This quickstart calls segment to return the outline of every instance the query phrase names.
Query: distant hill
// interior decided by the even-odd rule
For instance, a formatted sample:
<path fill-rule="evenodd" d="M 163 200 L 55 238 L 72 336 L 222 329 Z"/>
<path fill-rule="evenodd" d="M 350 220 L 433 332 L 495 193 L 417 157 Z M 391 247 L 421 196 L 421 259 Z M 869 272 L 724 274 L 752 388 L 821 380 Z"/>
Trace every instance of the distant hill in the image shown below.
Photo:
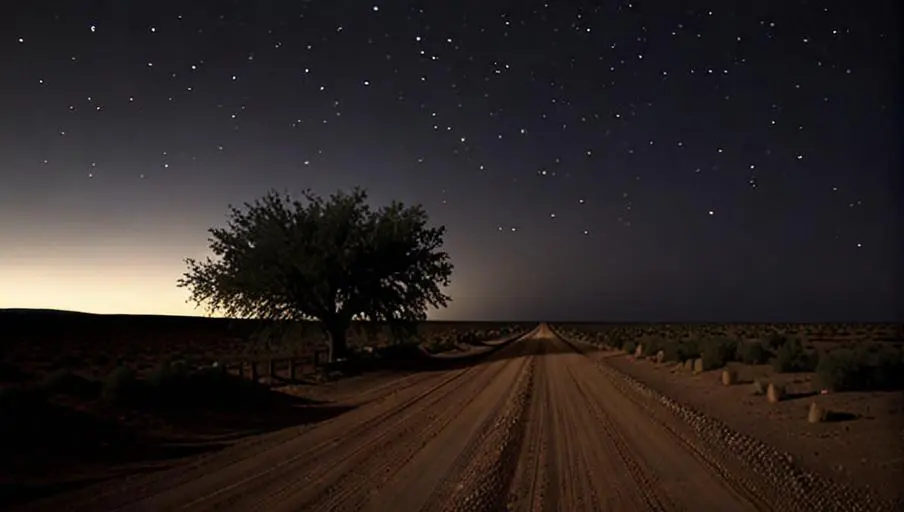
<path fill-rule="evenodd" d="M 0 315 L 7 314 L 18 314 L 25 315 L 29 314 L 44 315 L 89 315 L 94 316 L 97 314 L 91 313 L 81 312 L 64 310 L 48 309 L 13 308 L 0 308 Z"/>

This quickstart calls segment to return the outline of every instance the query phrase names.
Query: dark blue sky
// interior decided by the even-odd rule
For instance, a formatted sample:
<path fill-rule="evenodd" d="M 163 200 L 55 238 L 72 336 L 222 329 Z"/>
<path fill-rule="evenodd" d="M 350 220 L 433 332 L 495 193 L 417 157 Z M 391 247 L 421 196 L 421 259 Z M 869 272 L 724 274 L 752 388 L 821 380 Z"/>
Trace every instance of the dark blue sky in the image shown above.
<path fill-rule="evenodd" d="M 619 320 L 874 320 L 902 318 L 902 203 L 899 3 L 892 0 L 858 4 L 808 1 L 718 2 L 311 2 L 112 2 L 16 2 L 0 20 L 0 113 L 0 307 L 48 307 L 89 311 L 194 314 L 184 289 L 175 288 L 186 258 L 206 256 L 206 228 L 224 223 L 227 205 L 255 199 L 269 189 L 326 193 L 358 185 L 368 189 L 374 202 L 421 202 L 449 230 L 446 248 L 455 262 L 451 306 L 436 317 Z"/>

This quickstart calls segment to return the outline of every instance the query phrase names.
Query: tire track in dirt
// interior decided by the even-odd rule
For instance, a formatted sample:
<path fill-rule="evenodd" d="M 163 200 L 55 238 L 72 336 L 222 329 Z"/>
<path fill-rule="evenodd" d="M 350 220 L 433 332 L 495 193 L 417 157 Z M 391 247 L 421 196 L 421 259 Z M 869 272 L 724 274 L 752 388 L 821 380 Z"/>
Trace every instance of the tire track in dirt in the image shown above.
<path fill-rule="evenodd" d="M 542 509 L 543 498 L 546 482 L 546 469 L 548 453 L 550 447 L 548 402 L 549 402 L 547 374 L 543 360 L 546 349 L 546 343 L 538 343 L 536 350 L 537 358 L 531 384 L 529 401 L 524 412 L 520 448 L 520 454 L 515 467 L 508 499 L 508 510 L 536 511 Z"/>
<path fill-rule="evenodd" d="M 497 510 L 505 508 L 507 495 L 514 474 L 513 469 L 520 454 L 525 415 L 532 387 L 536 363 L 536 340 L 532 339 L 524 341 L 527 354 L 517 375 L 509 380 L 509 390 L 502 394 L 502 398 L 495 408 L 495 414 L 486 417 L 478 431 L 471 439 L 443 480 L 435 489 L 428 502 L 421 509 L 443 511 L 466 511 Z"/>
<path fill-rule="evenodd" d="M 544 336 L 545 352 L 535 374 L 534 395 L 528 415 L 531 423 L 527 427 L 535 438 L 526 439 L 511 490 L 513 510 L 636 510 L 752 510 L 756 508 L 722 481 L 724 476 L 713 472 L 673 439 L 640 408 L 625 397 L 600 374 L 593 362 L 564 341 L 550 333 Z M 540 457 L 536 455 L 543 443 L 535 436 L 546 427 L 549 451 Z M 536 478 L 541 458 L 546 459 L 545 478 Z M 537 480 L 543 490 L 542 497 L 536 492 Z"/>
<path fill-rule="evenodd" d="M 186 504 L 185 508 L 196 510 L 211 510 L 225 508 L 245 510 L 278 501 L 285 491 L 296 485 L 317 485 L 325 476 L 318 472 L 335 465 L 339 465 L 365 451 L 370 453 L 372 448 L 382 448 L 389 444 L 395 436 L 406 433 L 403 425 L 410 422 L 415 424 L 414 419 L 450 395 L 458 391 L 457 385 L 461 379 L 474 373 L 474 367 L 466 370 L 457 371 L 419 393 L 415 398 L 380 415 L 358 424 L 347 430 L 339 430 L 331 437 L 311 448 L 295 452 L 294 456 L 276 465 L 272 465 L 228 487 L 221 487 Z"/>
<path fill-rule="evenodd" d="M 239 461 L 200 476 L 188 482 L 168 479 L 170 486 L 139 501 L 135 500 L 122 506 L 128 508 L 137 507 L 149 510 L 160 510 L 165 504 L 180 500 L 183 508 L 205 509 L 240 493 L 253 493 L 257 485 L 266 485 L 275 476 L 300 459 L 312 457 L 327 458 L 333 448 L 349 440 L 359 439 L 364 433 L 408 414 L 410 409 L 421 406 L 425 400 L 436 400 L 436 392 L 453 391 L 458 380 L 468 375 L 473 367 L 439 374 L 418 386 L 413 386 L 379 400 L 370 407 L 353 410 L 330 421 L 321 423 L 285 442 L 265 450 L 248 453 Z M 188 495 L 194 499 L 185 500 Z"/>
<path fill-rule="evenodd" d="M 416 393 L 424 391 L 418 386 L 428 386 L 449 377 L 448 372 L 423 372 L 401 377 L 393 381 L 402 385 L 392 389 L 387 385 L 381 386 L 382 396 L 378 390 L 369 390 L 364 396 L 349 402 L 355 405 L 365 403 L 371 407 L 360 410 L 355 410 L 319 423 L 300 426 L 244 439 L 233 445 L 222 450 L 198 456 L 175 466 L 150 473 L 144 473 L 121 479 L 115 487 L 108 484 L 91 486 L 68 495 L 26 505 L 21 510 L 65 508 L 72 511 L 81 511 L 131 509 L 137 502 L 171 490 L 176 486 L 184 486 L 211 476 L 210 468 L 215 467 L 221 471 L 236 467 L 265 454 L 283 452 L 300 438 L 315 429 L 331 428 L 327 426 L 347 422 L 349 417 L 356 416 L 355 422 L 367 421 L 367 417 L 387 412 L 395 413 L 399 403 L 406 403 Z"/>
<path fill-rule="evenodd" d="M 508 381 L 514 381 L 513 375 L 523 372 L 524 360 L 520 355 L 523 346 L 516 346 L 508 353 L 499 355 L 506 357 L 479 366 L 480 371 L 439 400 L 424 408 L 402 425 L 397 425 L 381 444 L 371 440 L 362 440 L 367 449 L 338 460 L 334 457 L 326 460 L 329 468 L 304 468 L 303 473 L 324 475 L 318 481 L 308 482 L 302 487 L 295 485 L 286 486 L 281 494 L 270 494 L 265 501 L 256 501 L 252 510 L 361 510 L 371 498 L 382 493 L 413 499 L 414 491 L 400 492 L 392 490 L 392 482 L 397 479 L 396 474 L 410 466 L 418 467 L 418 474 L 436 474 L 423 466 L 436 462 L 442 455 L 453 454 L 459 451 L 448 438 L 450 433 L 465 430 L 473 423 L 466 411 L 485 410 L 490 414 L 495 411 L 498 397 L 492 390 Z M 437 443 L 443 447 L 442 453 L 428 459 L 428 463 L 419 460 Z M 407 482 L 413 479 L 402 477 L 402 481 Z"/>

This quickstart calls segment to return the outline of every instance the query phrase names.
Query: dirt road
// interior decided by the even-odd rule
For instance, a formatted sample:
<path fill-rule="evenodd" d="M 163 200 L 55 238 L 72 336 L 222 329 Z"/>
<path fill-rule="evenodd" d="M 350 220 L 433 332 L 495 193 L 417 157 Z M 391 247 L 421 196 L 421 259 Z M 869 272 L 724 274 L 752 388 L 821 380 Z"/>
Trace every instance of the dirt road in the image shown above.
<path fill-rule="evenodd" d="M 347 510 L 392 511 L 564 510 L 708 510 L 731 511 L 786 508 L 788 504 L 766 502 L 769 492 L 756 497 L 742 479 L 716 470 L 649 411 L 631 398 L 592 360 L 556 336 L 543 324 L 532 334 L 491 355 L 485 362 L 464 368 L 408 375 L 360 397 L 354 410 L 307 429 L 290 429 L 236 445 L 216 454 L 160 472 L 77 493 L 60 500 L 35 505 L 37 510 L 62 506 L 67 510 L 236 510 L 248 511 Z"/>

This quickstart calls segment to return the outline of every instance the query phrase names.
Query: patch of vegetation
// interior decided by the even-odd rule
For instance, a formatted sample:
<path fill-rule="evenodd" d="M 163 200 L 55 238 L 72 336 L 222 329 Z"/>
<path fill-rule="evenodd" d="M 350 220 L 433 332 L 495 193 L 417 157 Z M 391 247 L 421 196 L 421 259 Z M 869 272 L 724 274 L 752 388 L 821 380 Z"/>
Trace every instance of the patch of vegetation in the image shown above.
<path fill-rule="evenodd" d="M 768 335 L 766 339 L 766 343 L 768 347 L 771 351 L 776 351 L 783 346 L 786 345 L 789 339 L 785 334 L 781 332 L 773 331 Z"/>
<path fill-rule="evenodd" d="M 187 364 L 183 361 L 164 360 L 150 373 L 147 379 L 148 384 L 155 390 L 162 392 L 166 392 L 177 389 L 185 384 L 188 377 L 189 370 Z"/>
<path fill-rule="evenodd" d="M 654 355 L 665 348 L 670 342 L 658 336 L 646 336 L 641 341 L 642 348 L 644 356 L 650 356 Z"/>
<path fill-rule="evenodd" d="M 120 365 L 113 369 L 104 379 L 101 394 L 102 398 L 106 401 L 113 404 L 122 405 L 134 403 L 140 399 L 141 384 L 136 377 L 134 372 L 128 366 Z"/>
<path fill-rule="evenodd" d="M 822 355 L 816 367 L 816 383 L 820 388 L 835 391 L 894 390 L 904 389 L 904 351 L 889 346 L 873 345 L 856 349 L 838 348 Z"/>
<path fill-rule="evenodd" d="M 763 364 L 767 362 L 769 357 L 769 353 L 764 343 L 758 340 L 750 342 L 741 342 L 738 347 L 738 352 L 737 356 L 739 360 L 746 364 L 755 365 Z"/>
<path fill-rule="evenodd" d="M 622 350 L 623 350 L 629 354 L 633 355 L 635 353 L 636 349 L 636 343 L 633 341 L 626 341 L 622 346 Z"/>
<path fill-rule="evenodd" d="M 816 367 L 817 357 L 806 352 L 803 347 L 802 343 L 796 338 L 786 339 L 784 344 L 778 347 L 775 351 L 775 357 L 773 361 L 773 369 L 777 372 L 781 373 L 802 372 L 812 371 Z"/>
<path fill-rule="evenodd" d="M 664 361 L 675 362 L 683 362 L 687 360 L 695 359 L 701 356 L 700 342 L 695 338 L 683 338 L 677 340 L 671 341 L 665 344 L 662 349 L 664 353 Z"/>
<path fill-rule="evenodd" d="M 431 226 L 423 205 L 407 206 L 397 201 L 378 209 L 372 207 L 365 190 L 357 188 L 349 193 L 340 191 L 324 199 L 307 189 L 298 198 L 272 191 L 241 208 L 230 207 L 227 228 L 211 228 L 209 240 L 216 258 L 203 260 L 187 259 L 188 268 L 176 285 L 190 289 L 190 300 L 212 312 L 220 311 L 231 317 L 253 317 L 276 322 L 306 318 L 317 319 L 328 335 L 329 361 L 341 361 L 349 356 L 348 333 L 355 319 L 386 324 L 396 339 L 403 341 L 416 333 L 418 323 L 426 320 L 427 309 L 446 306 L 450 298 L 442 292 L 449 285 L 453 267 L 449 255 L 442 249 L 445 233 L 445 226 Z"/>
<path fill-rule="evenodd" d="M 35 391 L 40 394 L 46 396 L 61 395 L 78 396 L 92 398 L 96 396 L 99 390 L 97 383 L 74 373 L 68 369 L 58 369 L 45 376 L 36 386 Z"/>
<path fill-rule="evenodd" d="M 706 371 L 721 368 L 727 363 L 735 359 L 738 349 L 738 345 L 736 341 L 724 338 L 707 339 L 702 343 L 701 357 L 703 364 L 703 370 Z"/>

